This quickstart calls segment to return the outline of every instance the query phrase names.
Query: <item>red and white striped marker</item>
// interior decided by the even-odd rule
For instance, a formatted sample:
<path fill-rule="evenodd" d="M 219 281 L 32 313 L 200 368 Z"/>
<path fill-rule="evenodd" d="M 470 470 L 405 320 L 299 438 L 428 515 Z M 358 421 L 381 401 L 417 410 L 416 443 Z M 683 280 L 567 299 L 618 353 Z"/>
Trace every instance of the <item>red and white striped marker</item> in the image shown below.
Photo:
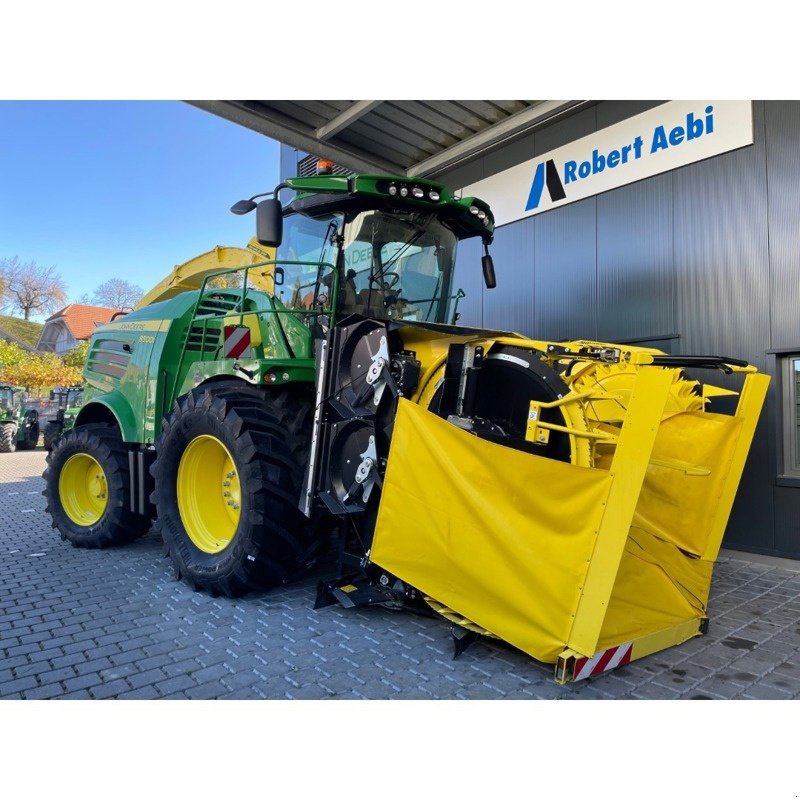
<path fill-rule="evenodd" d="M 600 652 L 589 658 L 581 658 L 576 660 L 574 668 L 573 681 L 576 681 L 595 676 L 630 662 L 632 651 L 632 641 Z"/>
<path fill-rule="evenodd" d="M 252 358 L 251 339 L 251 333 L 249 327 L 245 326 L 226 325 L 224 328 L 223 357 L 228 358 Z"/>

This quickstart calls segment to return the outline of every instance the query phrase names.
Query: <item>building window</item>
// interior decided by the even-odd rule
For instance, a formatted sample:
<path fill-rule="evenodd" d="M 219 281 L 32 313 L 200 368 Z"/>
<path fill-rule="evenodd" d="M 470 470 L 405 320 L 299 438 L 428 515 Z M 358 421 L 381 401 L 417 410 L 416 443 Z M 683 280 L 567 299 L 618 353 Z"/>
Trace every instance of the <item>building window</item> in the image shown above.
<path fill-rule="evenodd" d="M 782 405 L 782 438 L 783 460 L 782 469 L 784 475 L 800 478 L 800 353 L 795 353 L 779 358 L 780 370 Z"/>

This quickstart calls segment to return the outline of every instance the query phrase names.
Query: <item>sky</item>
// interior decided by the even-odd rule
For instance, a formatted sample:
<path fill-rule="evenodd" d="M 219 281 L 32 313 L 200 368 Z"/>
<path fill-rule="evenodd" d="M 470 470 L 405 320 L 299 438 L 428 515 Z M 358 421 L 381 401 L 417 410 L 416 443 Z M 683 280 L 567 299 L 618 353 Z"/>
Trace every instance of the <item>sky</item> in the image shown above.
<path fill-rule="evenodd" d="M 55 266 L 66 283 L 70 302 L 85 294 L 92 295 L 97 285 L 111 278 L 122 278 L 147 290 L 170 272 L 172 267 L 218 245 L 245 246 L 255 229 L 254 214 L 239 218 L 228 211 L 235 200 L 274 188 L 279 178 L 279 146 L 275 141 L 182 102 L 165 101 L 0 101 L 0 259 L 18 256 L 21 261 Z"/>

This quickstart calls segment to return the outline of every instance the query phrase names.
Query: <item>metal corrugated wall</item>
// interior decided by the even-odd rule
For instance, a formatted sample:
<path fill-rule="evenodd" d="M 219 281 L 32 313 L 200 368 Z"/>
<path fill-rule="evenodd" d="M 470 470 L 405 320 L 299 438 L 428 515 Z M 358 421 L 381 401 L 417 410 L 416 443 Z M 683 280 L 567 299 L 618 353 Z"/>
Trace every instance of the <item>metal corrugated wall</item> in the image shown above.
<path fill-rule="evenodd" d="M 462 285 L 469 295 L 462 303 L 462 323 L 503 328 L 551 339 L 579 337 L 626 341 L 677 336 L 653 344 L 676 353 L 710 353 L 746 358 L 774 375 L 775 358 L 767 353 L 773 348 L 800 348 L 800 316 L 797 305 L 800 270 L 800 101 L 753 102 L 754 145 L 499 228 L 493 250 L 499 288 L 487 292 L 479 283 L 479 248 L 467 245 L 460 251 L 456 285 Z M 774 382 L 762 417 L 726 537 L 726 545 L 757 552 L 800 557 L 800 486 L 778 480 L 778 412 Z M 603 102 L 444 176 L 442 181 L 456 189 L 652 107 L 658 102 Z"/>
<path fill-rule="evenodd" d="M 776 349 L 793 348 L 800 346 L 800 314 L 798 310 L 798 276 L 800 261 L 800 102 L 767 102 L 765 106 L 766 174 L 767 183 L 770 266 L 770 294 L 769 317 L 771 328 L 771 346 Z M 795 479 L 772 485 L 775 518 L 774 535 L 776 551 L 792 553 L 800 557 L 800 483 Z M 771 399 L 771 431 L 777 430 L 780 417 L 777 392 L 773 391 Z M 777 433 L 773 433 L 774 450 L 778 451 Z M 777 462 L 777 455 L 773 455 L 773 462 Z M 774 371 L 774 359 L 770 360 Z"/>

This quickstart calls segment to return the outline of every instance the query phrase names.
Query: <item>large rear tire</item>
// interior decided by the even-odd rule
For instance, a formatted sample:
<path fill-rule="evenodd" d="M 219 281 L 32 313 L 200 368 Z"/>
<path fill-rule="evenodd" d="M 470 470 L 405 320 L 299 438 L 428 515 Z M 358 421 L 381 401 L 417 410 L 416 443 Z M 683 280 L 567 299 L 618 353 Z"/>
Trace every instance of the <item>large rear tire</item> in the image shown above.
<path fill-rule="evenodd" d="M 17 427 L 15 423 L 6 423 L 4 424 L 0 424 L 0 453 L 5 453 L 14 452 L 16 449 L 16 443 Z"/>
<path fill-rule="evenodd" d="M 46 511 L 51 515 L 53 527 L 58 529 L 63 540 L 69 540 L 75 547 L 98 548 L 126 544 L 142 536 L 151 527 L 149 518 L 130 511 L 130 496 L 128 452 L 118 432 L 106 425 L 92 424 L 71 430 L 56 442 L 51 453 L 47 457 L 47 467 L 43 475 L 45 482 Z"/>
<path fill-rule="evenodd" d="M 307 519 L 298 509 L 305 463 L 309 452 L 313 395 L 287 389 L 272 392 L 246 388 L 199 389 L 179 399 L 163 424 L 152 469 L 156 487 L 152 498 L 157 510 L 155 528 L 159 530 L 178 579 L 185 579 L 193 588 L 233 597 L 285 582 L 309 565 L 312 540 Z"/>

